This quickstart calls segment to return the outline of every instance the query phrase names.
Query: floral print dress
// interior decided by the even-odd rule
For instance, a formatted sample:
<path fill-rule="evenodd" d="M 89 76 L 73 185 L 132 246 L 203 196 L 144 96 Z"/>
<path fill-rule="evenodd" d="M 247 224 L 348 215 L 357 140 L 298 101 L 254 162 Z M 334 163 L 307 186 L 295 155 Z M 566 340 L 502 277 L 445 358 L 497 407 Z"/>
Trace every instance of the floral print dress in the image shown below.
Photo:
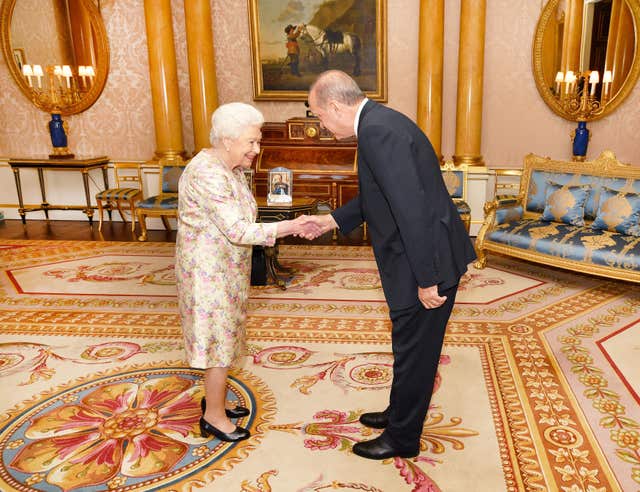
<path fill-rule="evenodd" d="M 209 148 L 197 154 L 185 168 L 179 183 L 178 227 L 176 243 L 176 276 L 179 308 L 187 360 L 193 368 L 230 367 L 244 349 L 246 307 L 249 291 L 252 245 L 271 245 L 275 244 L 277 223 L 256 223 L 257 205 L 240 167 L 231 171 Z"/>

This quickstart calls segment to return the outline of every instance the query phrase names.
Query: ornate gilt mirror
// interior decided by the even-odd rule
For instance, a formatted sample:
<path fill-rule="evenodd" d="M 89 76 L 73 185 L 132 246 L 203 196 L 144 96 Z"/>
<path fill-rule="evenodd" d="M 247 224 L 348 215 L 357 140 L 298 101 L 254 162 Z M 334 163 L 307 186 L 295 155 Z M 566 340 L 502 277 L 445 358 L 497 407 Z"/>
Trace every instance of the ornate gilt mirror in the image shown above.
<path fill-rule="evenodd" d="M 610 113 L 622 103 L 632 90 L 640 73 L 640 51 L 638 31 L 640 24 L 640 0 L 549 0 L 542 12 L 538 22 L 533 45 L 533 72 L 537 88 L 544 101 L 555 113 L 570 121 L 590 121 L 598 119 Z"/>
<path fill-rule="evenodd" d="M 93 0 L 4 0 L 0 10 L 0 40 L 4 57 L 12 77 L 26 97 L 37 107 L 47 112 L 57 111 L 64 115 L 76 114 L 85 110 L 95 103 L 105 86 L 109 67 L 109 51 L 106 30 L 98 8 Z"/>

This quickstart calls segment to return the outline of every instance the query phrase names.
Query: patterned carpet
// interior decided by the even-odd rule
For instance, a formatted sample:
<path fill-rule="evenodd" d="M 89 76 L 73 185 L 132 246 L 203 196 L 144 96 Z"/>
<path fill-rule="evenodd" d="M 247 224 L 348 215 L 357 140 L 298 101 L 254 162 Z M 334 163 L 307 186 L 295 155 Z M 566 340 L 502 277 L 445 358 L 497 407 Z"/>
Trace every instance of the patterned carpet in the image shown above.
<path fill-rule="evenodd" d="M 378 433 L 359 424 L 359 414 L 385 407 L 391 378 L 390 323 L 369 247 L 281 246 L 281 262 L 298 270 L 285 292 L 271 286 L 252 289 L 248 327 L 248 352 L 241 367 L 234 370 L 227 397 L 253 410 L 237 423 L 251 428 L 252 439 L 234 444 L 201 438 L 197 427 L 202 373 L 184 365 L 173 272 L 174 244 L 40 241 L 1 241 L 0 246 L 0 446 L 0 491 L 141 491 L 145 490 L 250 492 L 373 491 L 640 491 L 640 287 L 599 279 L 491 256 L 488 269 L 470 272 L 463 280 L 447 335 L 433 399 L 422 437 L 420 456 L 414 459 L 365 460 L 350 453 L 351 445 Z"/>

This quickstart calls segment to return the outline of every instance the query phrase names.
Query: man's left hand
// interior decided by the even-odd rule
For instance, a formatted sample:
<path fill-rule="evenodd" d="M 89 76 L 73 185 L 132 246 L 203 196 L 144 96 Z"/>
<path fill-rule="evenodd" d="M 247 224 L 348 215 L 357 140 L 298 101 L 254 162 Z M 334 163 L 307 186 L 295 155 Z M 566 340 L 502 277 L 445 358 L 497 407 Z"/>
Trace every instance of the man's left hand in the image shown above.
<path fill-rule="evenodd" d="M 427 309 L 432 309 L 440 307 L 446 301 L 447 296 L 439 296 L 437 284 L 429 287 L 424 288 L 418 287 L 418 295 L 419 299 L 423 305 Z"/>

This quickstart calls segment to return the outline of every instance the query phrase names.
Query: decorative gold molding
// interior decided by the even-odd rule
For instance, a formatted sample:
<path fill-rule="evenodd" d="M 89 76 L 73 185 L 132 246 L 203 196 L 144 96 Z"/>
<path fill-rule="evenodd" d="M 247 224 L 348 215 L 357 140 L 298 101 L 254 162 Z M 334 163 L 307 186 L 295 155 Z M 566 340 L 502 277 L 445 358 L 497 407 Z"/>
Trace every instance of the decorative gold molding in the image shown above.
<path fill-rule="evenodd" d="M 38 98 L 36 93 L 28 84 L 20 69 L 17 65 L 12 52 L 11 37 L 11 20 L 15 6 L 17 0 L 4 0 L 0 9 L 0 42 L 5 60 L 10 73 L 20 90 L 35 106 L 44 111 L 50 113 L 57 109 L 63 115 L 71 115 L 83 112 L 94 104 L 104 89 L 109 71 L 110 56 L 107 33 L 99 10 L 95 3 L 89 0 L 81 0 L 89 15 L 91 27 L 95 34 L 94 38 L 96 51 L 95 79 L 89 90 L 79 100 L 57 108 L 51 103 L 50 98 Z"/>
<path fill-rule="evenodd" d="M 532 67 L 535 84 L 542 98 L 550 109 L 563 118 L 572 121 L 579 121 L 577 117 L 573 116 L 565 110 L 560 101 L 552 92 L 545 82 L 543 72 L 543 41 L 545 29 L 555 12 L 560 0 L 549 0 L 542 12 L 536 28 L 532 50 Z M 632 15 L 634 23 L 635 41 L 635 50 L 634 59 L 624 84 L 617 93 L 613 95 L 602 112 L 586 117 L 581 121 L 593 121 L 601 118 L 613 112 L 629 95 L 634 88 L 640 74 L 640 48 L 639 44 L 640 38 L 638 32 L 640 28 L 640 0 L 624 0 Z"/>

